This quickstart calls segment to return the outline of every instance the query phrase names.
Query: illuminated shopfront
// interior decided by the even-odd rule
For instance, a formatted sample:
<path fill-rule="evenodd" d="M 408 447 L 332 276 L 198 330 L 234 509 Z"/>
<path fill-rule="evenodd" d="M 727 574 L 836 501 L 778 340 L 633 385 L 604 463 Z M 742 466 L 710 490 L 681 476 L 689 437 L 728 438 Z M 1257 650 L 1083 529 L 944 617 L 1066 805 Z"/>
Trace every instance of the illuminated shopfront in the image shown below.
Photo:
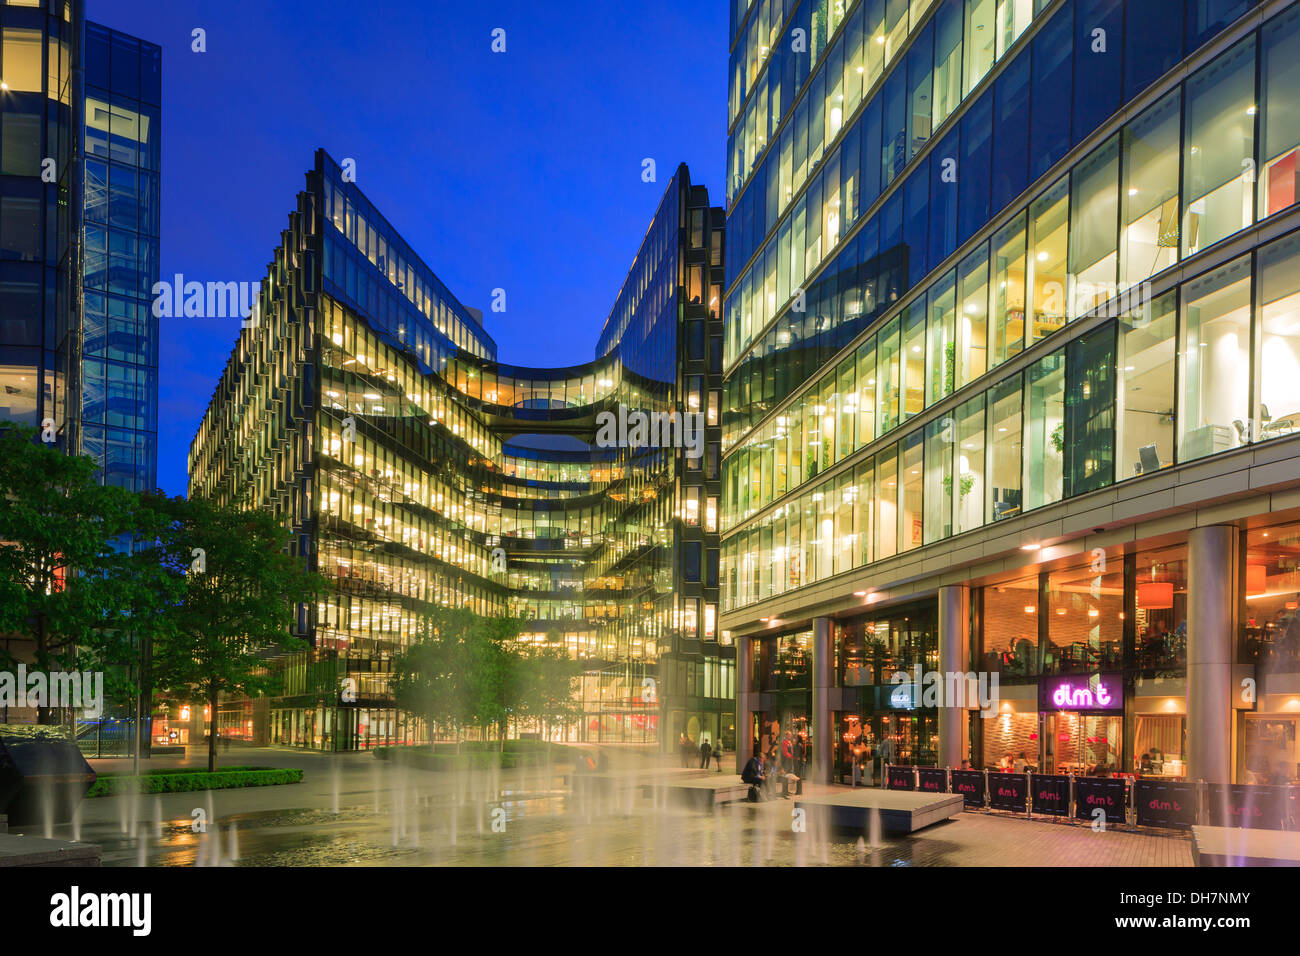
<path fill-rule="evenodd" d="M 863 768 L 870 768 L 873 779 L 879 779 L 881 765 L 899 763 L 933 766 L 937 758 L 934 744 L 937 734 L 936 707 L 927 707 L 914 677 L 919 667 L 922 673 L 935 670 L 938 664 L 936 608 L 933 603 L 922 603 L 872 615 L 858 616 L 836 622 L 834 637 L 836 683 L 844 692 L 839 704 L 850 709 L 836 710 L 835 778 L 851 779 L 855 764 L 863 778 Z"/>

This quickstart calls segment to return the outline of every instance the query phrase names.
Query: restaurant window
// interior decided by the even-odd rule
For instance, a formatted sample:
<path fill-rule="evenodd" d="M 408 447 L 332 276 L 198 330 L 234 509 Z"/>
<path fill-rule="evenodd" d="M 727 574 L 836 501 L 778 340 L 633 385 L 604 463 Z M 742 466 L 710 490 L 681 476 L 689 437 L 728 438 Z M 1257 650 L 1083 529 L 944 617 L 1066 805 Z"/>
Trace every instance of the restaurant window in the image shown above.
<path fill-rule="evenodd" d="M 988 463 L 988 495 L 985 512 L 995 521 L 1018 515 L 1022 509 L 1021 459 L 1022 455 L 1022 375 L 1018 373 L 992 386 L 989 392 Z"/>
<path fill-rule="evenodd" d="M 1251 36 L 1188 79 L 1185 123 L 1183 204 L 1185 209 L 1182 251 L 1186 257 L 1251 225 L 1253 217 L 1255 95 L 1254 40 Z"/>
<path fill-rule="evenodd" d="M 1066 272 L 1069 205 L 1068 200 L 1069 177 L 1064 177 L 1032 203 L 1029 212 L 1029 287 L 1032 321 L 1030 328 L 1030 342 L 1035 342 L 1063 326 L 1066 320 Z"/>
<path fill-rule="evenodd" d="M 1030 510 L 1062 500 L 1065 433 L 1064 409 L 1065 387 L 1063 349 L 1044 357 L 1027 370 L 1027 398 L 1026 402 L 1024 474 L 1025 510 Z"/>
<path fill-rule="evenodd" d="M 1260 715 L 1243 713 L 1239 731 L 1242 742 L 1236 779 L 1238 783 L 1265 785 L 1284 785 L 1294 783 L 1300 773 L 1300 749 L 1297 745 L 1297 725 L 1300 719 L 1284 715 Z"/>
<path fill-rule="evenodd" d="M 1178 461 L 1191 461 L 1250 442 L 1248 419 L 1250 310 L 1250 258 L 1244 257 L 1187 284 L 1183 290 L 1183 314 L 1180 331 L 1179 366 Z"/>
<path fill-rule="evenodd" d="M 1259 303 L 1255 337 L 1254 378 L 1254 436 L 1256 440 L 1265 440 L 1294 434 L 1300 430 L 1300 236 L 1293 235 L 1261 248 L 1257 254 Z"/>
<path fill-rule="evenodd" d="M 1174 397 L 1176 313 L 1176 293 L 1172 291 L 1151 302 L 1144 303 L 1140 310 L 1120 318 L 1117 366 L 1120 371 L 1117 401 L 1118 480 L 1149 474 L 1172 465 L 1174 461 Z"/>
<path fill-rule="evenodd" d="M 1138 284 L 1177 262 L 1179 250 L 1179 145 L 1181 113 L 1181 93 L 1175 89 L 1125 127 L 1122 133 L 1123 161 L 1120 255 L 1120 286 L 1125 289 Z"/>
<path fill-rule="evenodd" d="M 1024 341 L 1025 317 L 1026 243 L 1026 214 L 1022 213 L 994 235 L 992 246 L 994 261 L 993 288 L 993 328 L 990 367 L 995 367 L 1021 351 Z"/>
<path fill-rule="evenodd" d="M 1112 136 L 1106 143 L 1083 160 L 1072 173 L 1072 188 L 1069 239 L 1070 297 L 1070 319 L 1082 316 L 1101 306 L 1116 294 L 1117 278 L 1117 227 L 1119 208 L 1119 136 Z"/>
<path fill-rule="evenodd" d="M 983 671 L 999 674 L 1001 683 L 1020 684 L 1032 682 L 1039 675 L 1038 638 L 1038 615 L 1039 593 L 1037 574 L 983 588 L 982 631 Z"/>
<path fill-rule="evenodd" d="M 1240 657 L 1241 662 L 1257 664 L 1267 672 L 1300 672 L 1300 533 L 1300 525 L 1292 524 L 1248 531 L 1246 535 L 1245 592 Z"/>
<path fill-rule="evenodd" d="M 1262 101 L 1261 132 L 1263 140 L 1263 166 L 1260 179 L 1260 218 L 1271 216 L 1293 205 L 1297 199 L 1297 186 L 1300 182 L 1300 109 L 1296 109 L 1296 98 L 1300 93 L 1300 10 L 1293 10 L 1267 23 L 1262 32 L 1260 84 Z"/>
<path fill-rule="evenodd" d="M 1141 552 L 1136 557 L 1135 585 L 1132 606 L 1135 640 L 1135 663 L 1141 679 L 1185 676 L 1187 635 L 1187 549 L 1185 544 L 1171 548 Z"/>
<path fill-rule="evenodd" d="M 1122 560 L 1117 559 L 1107 564 L 1104 560 L 1080 568 L 1050 573 L 1047 578 L 1046 602 L 1047 642 L 1043 648 L 1042 667 L 1045 674 L 1095 673 L 1121 670 L 1123 661 L 1124 591 Z"/>

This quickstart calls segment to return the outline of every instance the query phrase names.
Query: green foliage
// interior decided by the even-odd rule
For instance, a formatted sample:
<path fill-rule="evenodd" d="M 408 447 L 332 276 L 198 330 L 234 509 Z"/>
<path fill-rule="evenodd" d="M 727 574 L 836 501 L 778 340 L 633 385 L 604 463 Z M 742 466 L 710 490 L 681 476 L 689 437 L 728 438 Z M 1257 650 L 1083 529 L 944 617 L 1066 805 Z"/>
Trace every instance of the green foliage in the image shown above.
<path fill-rule="evenodd" d="M 971 493 L 975 483 L 975 476 L 968 472 L 962 474 L 960 478 L 960 495 L 963 499 Z M 952 490 L 952 476 L 950 474 L 943 476 L 943 487 L 945 495 L 950 495 Z"/>
<path fill-rule="evenodd" d="M 137 591 L 134 563 L 123 546 L 138 519 L 136 497 L 123 489 L 101 486 L 96 479 L 96 463 L 87 456 L 68 456 L 56 447 L 39 441 L 34 430 L 12 424 L 0 426 L 0 631 L 30 635 L 34 649 L 28 664 L 34 669 L 48 671 L 85 667 L 77 648 L 97 636 L 120 634 L 131 621 L 129 595 Z M 0 646 L 0 666 L 11 668 L 17 663 L 8 650 Z"/>
<path fill-rule="evenodd" d="M 220 694 L 259 695 L 275 687 L 264 656 L 273 648 L 292 652 L 306 645 L 289 634 L 298 604 L 312 601 L 324 588 L 323 578 L 307 571 L 302 561 L 287 554 L 290 533 L 271 512 L 217 504 L 208 500 L 155 497 L 150 503 L 162 517 L 159 531 L 144 559 L 159 567 L 162 581 L 176 597 L 165 609 L 153 644 L 153 670 L 158 688 L 180 696 L 198 696 L 208 701 L 215 716 Z M 209 769 L 215 769 L 216 734 L 209 734 Z"/>
<path fill-rule="evenodd" d="M 421 632 L 415 643 L 394 661 L 393 691 L 398 708 L 420 715 L 430 727 L 450 728 L 459 743 L 464 729 L 476 727 L 495 732 L 499 747 L 503 745 L 510 720 L 536 720 L 540 723 L 568 721 L 574 714 L 573 688 L 581 672 L 581 664 L 570 659 L 563 646 L 522 647 L 518 641 L 523 622 L 510 616 L 484 617 L 462 607 L 432 610 L 421 622 Z"/>
<path fill-rule="evenodd" d="M 274 514 L 237 505 L 221 506 L 207 500 L 134 493 L 98 484 L 96 461 L 86 456 L 71 456 L 38 440 L 34 430 L 7 423 L 0 427 L 0 631 L 30 635 L 34 650 L 26 662 L 36 670 L 103 670 L 109 698 L 131 697 L 158 687 L 186 697 L 198 695 L 215 707 L 221 692 L 255 695 L 271 688 L 264 653 L 275 645 L 291 651 L 304 645 L 289 635 L 297 604 L 309 602 L 324 589 L 324 581 L 287 553 L 290 533 Z M 6 647 L 0 647 L 0 668 L 18 663 Z M 203 549 L 205 570 L 194 569 L 196 549 Z M 215 766 L 215 738 L 209 765 Z M 42 724 L 53 715 L 41 712 Z"/>
<path fill-rule="evenodd" d="M 173 793 L 266 786 L 298 783 L 302 781 L 304 771 L 296 768 L 269 768 L 242 767 L 224 769 L 215 772 L 158 770 L 140 776 L 124 775 L 99 775 L 86 797 L 108 796 L 129 793 Z"/>

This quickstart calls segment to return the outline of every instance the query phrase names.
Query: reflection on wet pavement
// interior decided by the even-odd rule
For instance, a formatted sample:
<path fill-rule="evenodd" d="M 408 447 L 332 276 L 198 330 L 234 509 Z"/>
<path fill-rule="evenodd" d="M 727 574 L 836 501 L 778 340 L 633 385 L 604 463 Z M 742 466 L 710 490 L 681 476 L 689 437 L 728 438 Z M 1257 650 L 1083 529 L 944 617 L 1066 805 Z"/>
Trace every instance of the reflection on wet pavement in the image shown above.
<path fill-rule="evenodd" d="M 801 819 L 791 802 L 733 803 L 707 811 L 664 802 L 663 791 L 622 784 L 599 791 L 571 790 L 565 777 L 554 771 L 433 774 L 388 768 L 353 759 L 316 762 L 303 785 L 242 791 L 103 798 L 85 801 L 78 823 L 56 828 L 54 835 L 100 844 L 105 866 L 576 866 L 830 866 L 1191 865 L 1190 845 L 1184 837 L 1118 830 L 1096 835 L 1089 827 L 970 812 L 908 836 L 827 830 L 816 818 Z"/>

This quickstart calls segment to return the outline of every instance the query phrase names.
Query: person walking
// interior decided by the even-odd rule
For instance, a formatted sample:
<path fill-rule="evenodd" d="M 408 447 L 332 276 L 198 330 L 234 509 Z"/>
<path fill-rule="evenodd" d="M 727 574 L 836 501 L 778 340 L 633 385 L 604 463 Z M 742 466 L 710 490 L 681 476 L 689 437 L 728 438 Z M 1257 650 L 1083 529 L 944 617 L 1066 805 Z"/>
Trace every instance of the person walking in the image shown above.
<path fill-rule="evenodd" d="M 717 772 L 722 773 L 722 765 L 723 747 L 720 740 L 715 743 L 712 754 L 717 766 Z"/>
<path fill-rule="evenodd" d="M 707 738 L 703 738 L 699 750 L 700 758 L 699 769 L 708 770 L 712 755 L 712 748 Z"/>

